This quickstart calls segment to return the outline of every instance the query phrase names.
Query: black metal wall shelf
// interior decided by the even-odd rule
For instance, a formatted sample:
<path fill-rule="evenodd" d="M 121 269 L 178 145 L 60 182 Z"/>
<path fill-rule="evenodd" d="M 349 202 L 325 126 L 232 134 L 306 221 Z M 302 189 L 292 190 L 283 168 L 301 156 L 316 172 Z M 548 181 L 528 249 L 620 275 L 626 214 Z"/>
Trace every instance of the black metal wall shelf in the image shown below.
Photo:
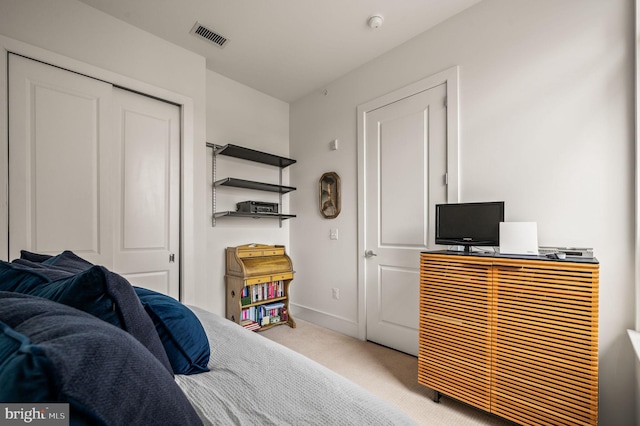
<path fill-rule="evenodd" d="M 235 145 L 231 144 L 223 145 L 207 144 L 214 149 L 214 154 L 219 155 L 224 155 L 247 160 L 284 168 L 296 163 L 296 160 L 291 159 L 263 152 Z"/>
<path fill-rule="evenodd" d="M 245 217 L 258 219 L 263 218 L 274 218 L 284 220 L 297 217 L 291 214 L 267 213 L 252 213 L 232 211 L 223 211 L 221 212 L 217 212 L 213 215 L 217 218 L 228 216 L 233 217 Z"/>
<path fill-rule="evenodd" d="M 296 160 L 247 148 L 232 144 L 222 145 L 207 143 L 207 147 L 213 149 L 212 166 L 212 226 L 216 226 L 216 219 L 224 217 L 267 218 L 274 218 L 279 219 L 280 227 L 282 226 L 282 221 L 288 219 L 296 217 L 295 215 L 279 213 L 252 213 L 232 211 L 216 211 L 216 189 L 221 186 L 250 189 L 271 192 L 279 193 L 279 200 L 278 204 L 281 210 L 282 202 L 282 195 L 290 192 L 296 190 L 296 188 L 282 185 L 282 169 L 296 163 Z M 229 177 L 222 179 L 216 181 L 216 159 L 218 155 L 223 155 L 250 161 L 269 165 L 279 167 L 279 184 L 274 184 L 252 181 Z"/>
<path fill-rule="evenodd" d="M 260 182 L 246 180 L 234 178 L 228 178 L 220 179 L 213 184 L 216 186 L 227 186 L 239 188 L 251 189 L 265 191 L 270 192 L 274 192 L 284 194 L 296 190 L 296 187 L 291 187 Z"/>

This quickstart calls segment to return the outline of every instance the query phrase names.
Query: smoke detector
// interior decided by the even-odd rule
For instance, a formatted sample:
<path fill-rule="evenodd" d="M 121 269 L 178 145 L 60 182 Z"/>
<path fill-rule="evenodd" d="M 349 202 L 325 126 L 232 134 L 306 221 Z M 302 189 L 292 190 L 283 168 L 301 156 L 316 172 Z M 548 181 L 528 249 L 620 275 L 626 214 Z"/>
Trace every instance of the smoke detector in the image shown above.
<path fill-rule="evenodd" d="M 230 39 L 196 22 L 191 31 L 189 32 L 193 35 L 212 43 L 220 48 L 224 48 Z"/>
<path fill-rule="evenodd" d="M 382 25 L 384 20 L 382 16 L 378 15 L 374 15 L 374 16 L 369 17 L 367 23 L 370 28 L 375 29 L 380 28 Z"/>

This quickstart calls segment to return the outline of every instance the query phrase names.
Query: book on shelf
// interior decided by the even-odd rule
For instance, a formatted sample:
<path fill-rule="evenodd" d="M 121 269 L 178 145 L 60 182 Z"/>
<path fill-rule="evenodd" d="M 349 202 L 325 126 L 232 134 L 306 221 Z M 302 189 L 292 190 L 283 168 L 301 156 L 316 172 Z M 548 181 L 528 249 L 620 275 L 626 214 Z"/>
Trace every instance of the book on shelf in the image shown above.
<path fill-rule="evenodd" d="M 262 305 L 252 306 L 242 309 L 241 314 L 241 323 L 245 328 L 256 329 L 270 324 L 274 324 L 280 322 L 286 322 L 288 318 L 288 313 L 284 302 L 275 302 L 271 303 L 266 303 Z"/>
<path fill-rule="evenodd" d="M 242 320 L 240 323 L 243 327 L 249 330 L 256 330 L 260 328 L 260 324 L 257 323 L 257 322 L 250 320 Z"/>
<path fill-rule="evenodd" d="M 286 310 L 284 302 L 274 302 L 276 303 L 265 304 L 260 306 L 261 310 L 262 325 L 278 323 L 285 320 L 286 316 Z"/>
<path fill-rule="evenodd" d="M 242 306 L 269 300 L 272 299 L 284 297 L 284 281 L 280 281 L 261 283 L 243 287 L 241 295 L 241 302 Z"/>
<path fill-rule="evenodd" d="M 260 306 L 267 311 L 274 310 L 285 307 L 284 306 L 284 302 L 276 302 L 274 303 L 264 304 Z"/>

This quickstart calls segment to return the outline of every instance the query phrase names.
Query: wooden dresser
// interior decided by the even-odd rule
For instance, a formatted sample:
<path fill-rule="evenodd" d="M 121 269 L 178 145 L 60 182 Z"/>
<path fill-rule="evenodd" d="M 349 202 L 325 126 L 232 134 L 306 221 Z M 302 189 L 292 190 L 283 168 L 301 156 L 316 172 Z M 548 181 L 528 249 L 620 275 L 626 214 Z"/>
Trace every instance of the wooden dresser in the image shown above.
<path fill-rule="evenodd" d="M 439 399 L 441 393 L 523 425 L 596 425 L 598 420 L 598 328 L 599 266 L 596 260 L 552 260 L 544 258 L 522 258 L 463 254 L 455 252 L 426 252 L 421 254 L 420 275 L 420 308 L 418 381 L 436 392 L 435 400 Z"/>
<path fill-rule="evenodd" d="M 278 325 L 286 324 L 295 329 L 296 325 L 289 311 L 289 287 L 294 275 L 291 259 L 285 252 L 285 246 L 254 244 L 226 248 L 226 272 L 225 276 L 226 296 L 226 318 L 252 330 L 258 331 Z"/>

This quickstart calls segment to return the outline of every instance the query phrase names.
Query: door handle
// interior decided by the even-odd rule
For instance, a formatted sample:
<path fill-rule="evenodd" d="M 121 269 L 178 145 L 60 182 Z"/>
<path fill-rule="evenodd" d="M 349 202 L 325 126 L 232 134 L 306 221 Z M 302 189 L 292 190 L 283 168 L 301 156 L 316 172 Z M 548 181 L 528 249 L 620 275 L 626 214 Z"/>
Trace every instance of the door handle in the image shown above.
<path fill-rule="evenodd" d="M 375 256 L 377 256 L 377 254 L 371 250 L 366 250 L 364 256 L 365 254 L 365 258 L 369 258 Z"/>

